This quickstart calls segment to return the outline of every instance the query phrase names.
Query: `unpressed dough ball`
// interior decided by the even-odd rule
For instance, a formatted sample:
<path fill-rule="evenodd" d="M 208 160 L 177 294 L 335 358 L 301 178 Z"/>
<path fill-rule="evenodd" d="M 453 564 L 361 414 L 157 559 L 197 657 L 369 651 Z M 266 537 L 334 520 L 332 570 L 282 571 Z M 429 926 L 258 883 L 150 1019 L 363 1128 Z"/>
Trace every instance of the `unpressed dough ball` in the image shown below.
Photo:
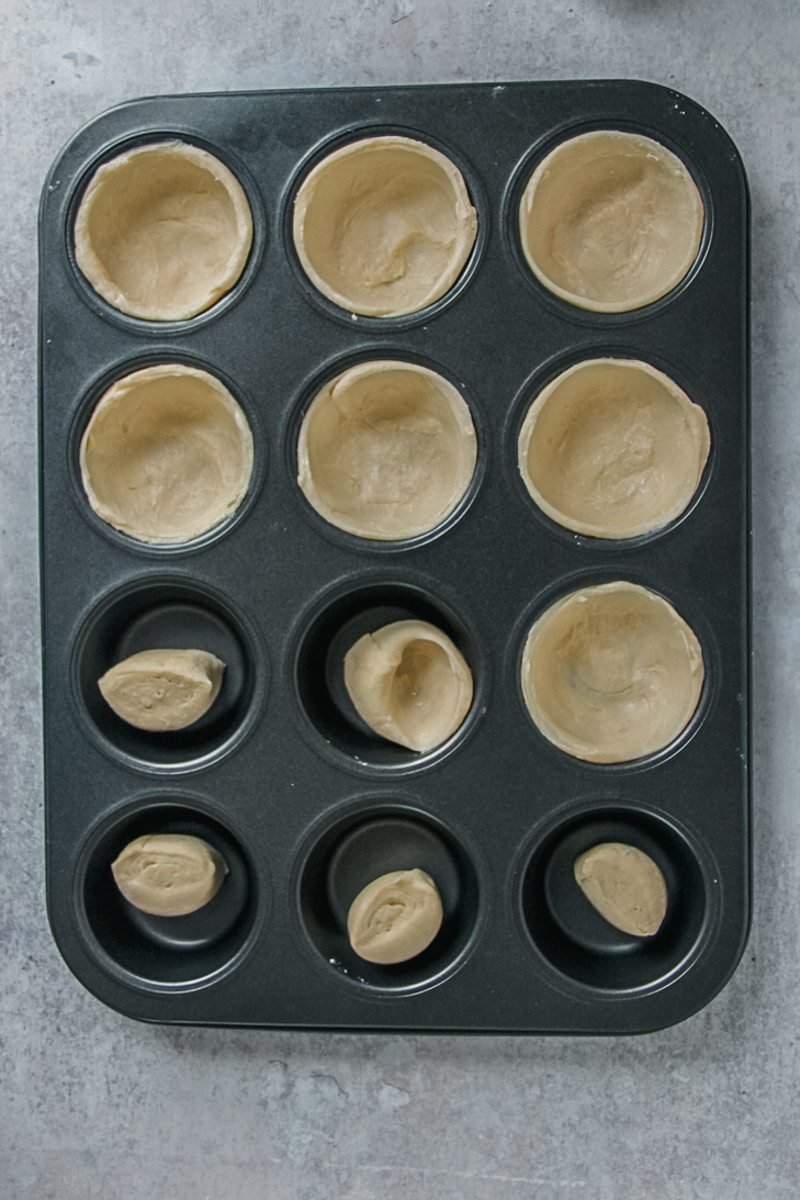
<path fill-rule="evenodd" d="M 221 660 L 209 652 L 191 649 L 151 649 L 134 654 L 111 667 L 98 681 L 98 686 L 105 700 L 117 715 L 134 727 L 151 732 L 163 732 L 183 729 L 193 724 L 209 710 L 219 694 L 225 666 Z"/>
<path fill-rule="evenodd" d="M 189 914 L 205 906 L 219 890 L 227 870 L 224 860 L 217 850 L 198 837 L 180 834 L 143 835 L 127 845 L 112 864 L 113 877 L 120 891 L 128 902 L 142 911 L 156 916 L 177 916 Z"/>
<path fill-rule="evenodd" d="M 443 918 L 442 904 L 436 885 L 426 872 L 416 868 L 387 873 L 372 881 L 356 897 L 349 910 L 347 922 L 348 934 L 352 948 L 361 958 L 374 963 L 387 965 L 403 962 L 415 957 L 429 946 L 439 931 Z"/>
<path fill-rule="evenodd" d="M 650 857 L 638 848 L 624 843 L 610 842 L 596 845 L 579 856 L 574 865 L 575 879 L 584 894 L 596 910 L 614 927 L 635 936 L 648 937 L 657 933 L 666 915 L 668 895 L 663 874 Z"/>

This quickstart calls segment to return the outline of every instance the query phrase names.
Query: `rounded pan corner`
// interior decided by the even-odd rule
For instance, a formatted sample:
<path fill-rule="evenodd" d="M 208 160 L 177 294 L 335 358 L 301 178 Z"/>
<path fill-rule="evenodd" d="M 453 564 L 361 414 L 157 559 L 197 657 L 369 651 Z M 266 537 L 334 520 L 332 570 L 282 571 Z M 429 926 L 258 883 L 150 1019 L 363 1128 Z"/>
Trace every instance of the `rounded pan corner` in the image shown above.
<path fill-rule="evenodd" d="M 632 1036 L 643 1036 L 659 1033 L 683 1023 L 702 1011 L 718 997 L 731 981 L 741 962 L 748 943 L 751 923 L 751 908 L 749 903 L 741 937 L 720 974 L 711 980 L 709 986 L 698 995 L 693 993 L 688 1001 L 675 1012 L 661 1018 L 654 1022 L 645 1021 L 628 1030 L 617 1032 Z"/>

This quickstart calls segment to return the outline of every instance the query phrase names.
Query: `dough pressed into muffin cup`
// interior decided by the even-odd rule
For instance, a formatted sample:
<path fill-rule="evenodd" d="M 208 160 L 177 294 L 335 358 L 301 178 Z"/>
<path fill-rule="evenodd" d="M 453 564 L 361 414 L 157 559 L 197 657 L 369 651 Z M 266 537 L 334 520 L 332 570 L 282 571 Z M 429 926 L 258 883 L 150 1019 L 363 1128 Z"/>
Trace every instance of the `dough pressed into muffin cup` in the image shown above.
<path fill-rule="evenodd" d="M 76 263 L 94 290 L 116 309 L 128 315 L 152 321 L 189 320 L 208 309 L 234 287 L 244 270 L 253 240 L 253 220 L 245 192 L 233 173 L 215 156 L 195 145 L 174 140 L 137 146 L 102 164 L 94 173 L 81 200 L 75 220 L 74 241 Z"/>
<path fill-rule="evenodd" d="M 590 763 L 616 763 L 630 761 L 652 754 L 671 744 L 687 726 L 699 703 L 705 675 L 702 651 L 695 633 L 669 602 L 647 589 L 624 580 L 575 590 L 552 605 L 534 623 L 525 641 L 521 669 L 521 687 L 529 714 L 544 736 L 566 753 Z"/>
<path fill-rule="evenodd" d="M 374 732 L 391 741 L 418 752 L 428 751 L 442 744 L 460 728 L 472 704 L 473 682 L 469 665 L 449 637 L 434 625 L 420 620 L 402 620 L 382 627 L 361 637 L 346 654 L 344 664 L 345 685 L 354 707 Z"/>
<path fill-rule="evenodd" d="M 574 532 L 605 539 L 622 539 L 653 532 L 671 523 L 687 508 L 696 491 L 710 451 L 709 425 L 704 413 L 670 377 L 643 361 L 607 358 L 582 361 L 559 375 L 539 393 L 528 411 L 518 438 L 518 465 L 531 498 L 550 518 Z"/>
<path fill-rule="evenodd" d="M 348 369 L 325 385 L 313 400 L 302 421 L 298 439 L 298 483 L 309 502 L 328 522 L 347 532 L 372 540 L 404 540 L 434 530 L 458 505 L 471 483 L 477 456 L 476 434 L 469 408 L 458 390 L 439 374 L 427 368 L 405 361 L 373 360 Z"/>
<path fill-rule="evenodd" d="M 237 509 L 248 490 L 253 468 L 253 439 L 245 413 L 226 387 L 209 372 L 177 363 L 147 367 L 119 378 L 101 397 L 89 419 L 80 444 L 80 468 L 85 493 L 93 510 L 102 520 L 137 540 L 154 543 L 186 542 L 213 529 Z"/>
<path fill-rule="evenodd" d="M 613 130 L 601 130 L 582 134 L 560 143 L 537 165 L 524 190 L 519 209 L 519 230 L 523 252 L 533 273 L 547 289 L 573 305 L 599 312 L 624 312 L 644 307 L 667 294 L 684 278 L 698 255 L 704 224 L 704 205 L 698 188 L 685 164 L 662 144 L 643 135 Z"/>
<path fill-rule="evenodd" d="M 426 143 L 403 136 L 376 136 L 355 141 L 329 154 L 307 174 L 296 196 L 293 215 L 293 239 L 301 265 L 314 285 L 324 296 L 351 313 L 376 317 L 399 316 L 426 308 L 448 292 L 459 277 L 472 250 L 477 235 L 477 217 L 461 172 L 446 156 Z"/>

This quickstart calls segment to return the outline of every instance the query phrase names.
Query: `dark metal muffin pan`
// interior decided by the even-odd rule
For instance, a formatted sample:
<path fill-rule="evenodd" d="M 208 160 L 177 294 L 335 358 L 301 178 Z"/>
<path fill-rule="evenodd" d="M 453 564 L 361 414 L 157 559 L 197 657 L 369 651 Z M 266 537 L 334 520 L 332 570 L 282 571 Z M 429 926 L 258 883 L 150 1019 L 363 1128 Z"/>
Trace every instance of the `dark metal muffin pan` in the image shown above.
<path fill-rule="evenodd" d="M 72 971 L 101 1000 L 130 1016 L 160 1022 L 372 1030 L 633 1033 L 672 1024 L 704 1006 L 729 978 L 743 950 L 749 919 L 749 614 L 748 197 L 741 161 L 726 132 L 693 101 L 655 84 L 621 81 L 270 92 L 153 98 L 114 108 L 78 133 L 58 158 L 44 186 L 40 228 L 40 464 L 48 908 L 55 939 Z M 688 512 L 665 531 L 624 542 L 594 541 L 559 528 L 533 505 L 517 472 L 516 439 L 527 406 L 544 383 L 576 360 L 605 355 L 641 357 L 672 376 L 709 416 L 713 452 Z M 520 193 L 536 162 L 562 138 L 601 127 L 644 132 L 684 159 L 704 196 L 706 224 L 699 260 L 676 290 L 647 308 L 615 316 L 578 310 L 545 291 L 524 263 L 515 228 Z M 395 319 L 354 318 L 319 296 L 298 266 L 291 240 L 291 202 L 304 172 L 326 152 L 350 139 L 388 131 L 428 139 L 461 167 L 480 217 L 477 244 L 457 286 L 427 311 Z M 388 356 L 433 366 L 458 386 L 472 410 L 480 445 L 475 480 L 458 509 L 435 532 L 406 543 L 373 543 L 339 532 L 313 512 L 295 484 L 294 446 L 300 418 L 320 382 L 362 359 Z M 570 758 L 541 737 L 525 710 L 518 679 L 523 640 L 533 620 L 553 600 L 579 585 L 628 578 L 664 595 L 695 630 L 703 648 L 707 678 L 698 711 L 680 739 L 657 755 L 621 766 L 596 766 Z M 96 165 L 131 144 L 174 135 L 208 148 L 230 166 L 246 189 L 254 217 L 254 246 L 241 282 L 211 310 L 188 322 L 157 324 L 122 316 L 95 294 L 74 265 L 70 231 L 81 193 Z M 110 381 L 137 367 L 170 359 L 196 364 L 221 376 L 248 413 L 256 444 L 256 467 L 249 496 L 230 522 L 183 546 L 149 547 L 119 534 L 94 516 L 81 489 L 77 445 L 93 404 Z M 358 635 L 387 619 L 412 615 L 436 621 L 452 636 L 472 665 L 475 703 L 462 729 L 444 746 L 420 756 L 376 739 L 357 717 L 341 685 L 341 658 Z M 210 648 L 229 663 L 219 704 L 191 730 L 157 737 L 128 728 L 100 701 L 94 681 L 113 661 L 147 645 Z M 195 832 L 220 848 L 232 870 L 214 901 L 190 917 L 160 920 L 134 911 L 115 890 L 109 864 L 132 836 L 155 831 Z M 351 953 L 344 926 L 347 906 L 361 886 L 383 871 L 414 866 L 428 870 L 440 886 L 446 918 L 430 949 L 409 964 L 377 968 Z M 652 855 L 668 879 L 670 902 L 664 926 L 653 939 L 634 939 L 605 925 L 570 879 L 573 859 L 591 843 L 626 840 Z"/>

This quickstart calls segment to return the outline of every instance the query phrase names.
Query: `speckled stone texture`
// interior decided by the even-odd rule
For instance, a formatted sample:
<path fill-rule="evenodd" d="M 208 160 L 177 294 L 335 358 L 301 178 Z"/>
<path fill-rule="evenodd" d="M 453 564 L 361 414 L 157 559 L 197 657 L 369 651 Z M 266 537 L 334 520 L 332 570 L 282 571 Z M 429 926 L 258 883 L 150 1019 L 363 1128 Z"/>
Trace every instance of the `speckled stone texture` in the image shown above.
<path fill-rule="evenodd" d="M 164 4 L 2 0 L 2 150 L 0 171 L 2 336 L 1 690 L 3 787 L 0 814 L 0 1195 L 6 1200 L 188 1200 L 229 1195 L 242 1200 L 389 1200 L 423 1192 L 442 1200 L 557 1200 L 583 1196 L 598 1200 L 763 1200 L 796 1194 L 800 1173 L 798 866 L 800 859 L 800 494 L 800 207 L 799 182 L 800 10 L 795 0 L 534 0 L 293 0 L 172 0 Z M 673 85 L 707 106 L 734 135 L 749 169 L 753 202 L 753 466 L 755 543 L 755 911 L 751 942 L 734 980 L 704 1012 L 669 1031 L 636 1039 L 598 1040 L 315 1035 L 160 1028 L 139 1025 L 104 1008 L 71 977 L 51 941 L 44 906 L 36 506 L 36 207 L 45 169 L 79 124 L 119 100 L 148 93 L 318 85 L 633 75 Z"/>

